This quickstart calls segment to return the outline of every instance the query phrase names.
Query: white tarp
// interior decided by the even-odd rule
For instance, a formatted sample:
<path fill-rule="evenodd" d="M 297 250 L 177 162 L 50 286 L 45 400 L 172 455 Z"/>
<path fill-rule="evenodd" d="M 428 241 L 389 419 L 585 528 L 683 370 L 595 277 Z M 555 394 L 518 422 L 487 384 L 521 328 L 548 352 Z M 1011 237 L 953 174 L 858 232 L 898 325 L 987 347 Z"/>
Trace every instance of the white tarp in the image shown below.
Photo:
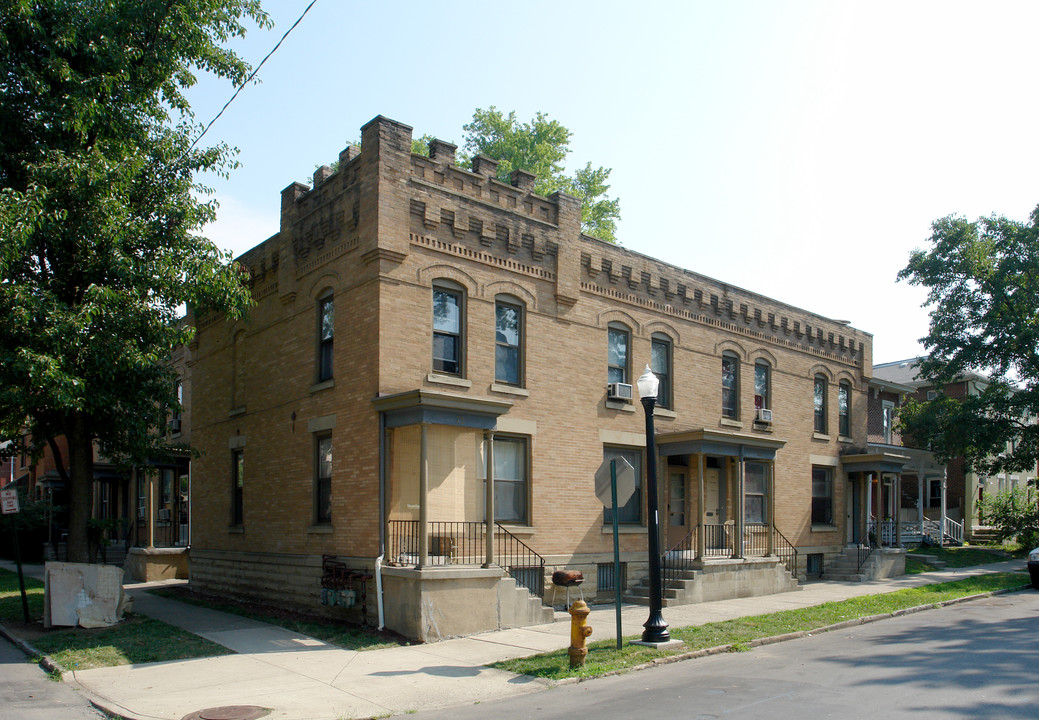
<path fill-rule="evenodd" d="M 122 588 L 123 570 L 117 566 L 75 563 L 47 562 L 45 571 L 44 626 L 80 626 L 90 628 L 113 625 L 121 621 L 131 601 Z"/>

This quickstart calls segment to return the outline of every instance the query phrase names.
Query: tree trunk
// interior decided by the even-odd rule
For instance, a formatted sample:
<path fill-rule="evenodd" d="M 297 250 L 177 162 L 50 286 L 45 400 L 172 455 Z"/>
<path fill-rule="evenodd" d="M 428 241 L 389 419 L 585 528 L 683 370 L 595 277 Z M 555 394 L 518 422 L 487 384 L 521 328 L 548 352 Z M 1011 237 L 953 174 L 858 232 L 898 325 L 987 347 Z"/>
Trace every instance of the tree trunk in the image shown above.
<path fill-rule="evenodd" d="M 89 421 L 85 413 L 75 413 L 68 419 L 66 435 L 69 451 L 69 473 L 70 479 L 69 500 L 68 562 L 89 563 L 89 537 L 88 522 L 91 516 L 92 506 L 94 463 L 92 437 L 89 431 Z"/>

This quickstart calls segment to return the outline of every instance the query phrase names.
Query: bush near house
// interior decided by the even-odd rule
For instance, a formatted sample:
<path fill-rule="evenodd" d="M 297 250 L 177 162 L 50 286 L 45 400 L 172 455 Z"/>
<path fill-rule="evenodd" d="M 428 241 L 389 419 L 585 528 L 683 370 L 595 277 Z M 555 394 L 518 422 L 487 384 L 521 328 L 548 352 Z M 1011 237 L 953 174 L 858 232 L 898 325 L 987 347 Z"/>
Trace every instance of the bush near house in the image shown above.
<path fill-rule="evenodd" d="M 980 509 L 987 524 L 995 528 L 997 532 L 997 542 L 1003 543 L 1014 540 L 1024 549 L 1028 550 L 1039 546 L 1039 508 L 1036 489 L 1030 486 L 998 493 L 985 495 L 981 500 Z"/>

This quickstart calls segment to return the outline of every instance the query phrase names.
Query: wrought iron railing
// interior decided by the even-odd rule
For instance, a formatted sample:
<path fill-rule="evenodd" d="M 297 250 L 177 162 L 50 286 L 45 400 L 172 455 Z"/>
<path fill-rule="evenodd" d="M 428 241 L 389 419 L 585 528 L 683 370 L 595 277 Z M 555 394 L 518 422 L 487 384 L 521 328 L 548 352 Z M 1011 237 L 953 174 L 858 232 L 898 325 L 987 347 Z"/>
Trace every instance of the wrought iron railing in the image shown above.
<path fill-rule="evenodd" d="M 453 565 L 483 565 L 486 561 L 486 545 L 485 522 L 448 522 L 432 521 L 427 523 L 428 544 L 426 564 L 434 566 Z M 544 558 L 500 524 L 496 522 L 494 562 L 519 584 L 540 598 L 544 593 Z M 420 521 L 395 520 L 388 523 L 387 562 L 398 565 L 418 565 L 420 561 Z"/>
<path fill-rule="evenodd" d="M 694 529 L 681 540 L 666 550 L 663 554 L 661 572 L 662 587 L 665 589 L 681 577 L 683 573 L 692 570 L 696 559 L 696 530 Z"/>
<path fill-rule="evenodd" d="M 860 571 L 872 553 L 877 544 L 877 525 L 875 520 L 871 520 L 868 524 L 865 533 L 856 541 L 857 549 L 857 570 Z"/>
<path fill-rule="evenodd" d="M 730 557 L 734 554 L 733 534 L 730 529 L 734 526 L 722 524 L 706 524 L 703 526 L 704 532 L 704 546 L 702 554 L 707 557 Z"/>
<path fill-rule="evenodd" d="M 683 573 L 694 569 L 698 554 L 697 549 L 698 526 L 678 542 L 670 547 L 662 555 L 662 583 L 664 588 L 682 577 Z M 735 533 L 732 525 L 705 525 L 705 557 L 731 557 L 734 553 L 732 539 Z M 743 552 L 745 557 L 765 557 L 769 555 L 769 525 L 762 523 L 750 523 L 744 527 L 744 545 Z M 772 527 L 772 555 L 779 557 L 789 572 L 796 572 L 797 550 L 782 533 Z"/>
<path fill-rule="evenodd" d="M 545 559 L 500 524 L 496 523 L 497 528 L 495 550 L 495 560 L 516 582 L 538 597 L 543 597 L 544 591 Z"/>
<path fill-rule="evenodd" d="M 777 529 L 773 527 L 774 537 L 774 543 L 773 552 L 784 564 L 786 568 L 791 574 L 795 574 L 797 566 L 797 558 L 798 552 L 795 546 Z"/>

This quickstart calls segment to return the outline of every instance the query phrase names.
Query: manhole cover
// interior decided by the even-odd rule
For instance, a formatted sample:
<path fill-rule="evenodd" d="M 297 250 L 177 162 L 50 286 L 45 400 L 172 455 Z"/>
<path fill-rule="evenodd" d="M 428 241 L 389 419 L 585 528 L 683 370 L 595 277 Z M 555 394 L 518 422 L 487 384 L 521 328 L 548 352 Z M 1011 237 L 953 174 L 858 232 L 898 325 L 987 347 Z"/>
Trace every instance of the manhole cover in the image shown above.
<path fill-rule="evenodd" d="M 241 705 L 234 705 L 211 708 L 200 710 L 186 716 L 181 720 L 256 720 L 268 714 L 269 710 L 257 706 Z"/>

